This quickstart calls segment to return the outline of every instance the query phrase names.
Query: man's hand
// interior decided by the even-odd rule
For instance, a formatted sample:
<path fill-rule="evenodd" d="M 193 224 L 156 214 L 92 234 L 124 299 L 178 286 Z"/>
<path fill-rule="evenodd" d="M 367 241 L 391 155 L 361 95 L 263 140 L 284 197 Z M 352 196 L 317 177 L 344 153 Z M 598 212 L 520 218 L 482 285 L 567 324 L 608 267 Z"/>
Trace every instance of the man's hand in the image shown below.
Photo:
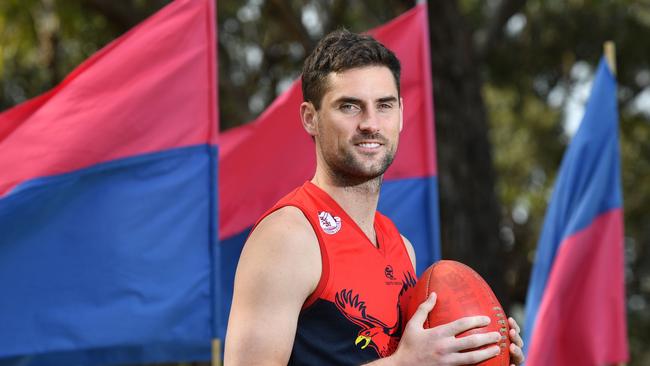
<path fill-rule="evenodd" d="M 523 363 L 524 359 L 523 350 L 523 341 L 520 335 L 520 328 L 515 320 L 511 316 L 508 320 L 511 328 L 509 334 L 511 342 L 510 349 L 511 362 L 511 366 L 519 365 Z"/>
<path fill-rule="evenodd" d="M 442 365 L 447 366 L 476 364 L 499 354 L 500 348 L 496 344 L 500 339 L 500 334 L 496 332 L 474 334 L 460 338 L 456 338 L 457 334 L 474 328 L 483 327 L 489 324 L 490 320 L 488 316 L 476 316 L 462 318 L 452 322 L 429 329 L 425 329 L 423 325 L 430 311 L 434 308 L 436 301 L 436 294 L 432 293 L 427 300 L 420 305 L 407 325 L 395 354 L 389 357 L 394 361 L 390 364 L 403 365 Z M 491 344 L 495 345 L 488 348 L 470 351 L 465 351 Z"/>

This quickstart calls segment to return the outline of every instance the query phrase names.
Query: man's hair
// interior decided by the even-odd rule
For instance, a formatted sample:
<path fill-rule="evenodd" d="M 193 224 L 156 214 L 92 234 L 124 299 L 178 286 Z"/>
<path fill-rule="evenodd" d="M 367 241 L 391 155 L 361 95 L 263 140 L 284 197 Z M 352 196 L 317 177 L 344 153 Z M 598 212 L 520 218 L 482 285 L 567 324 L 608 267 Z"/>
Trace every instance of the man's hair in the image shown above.
<path fill-rule="evenodd" d="M 327 90 L 327 77 L 331 72 L 339 73 L 350 69 L 368 66 L 387 66 L 393 75 L 399 96 L 400 90 L 400 76 L 401 68 L 400 63 L 394 53 L 369 35 L 361 35 L 353 33 L 345 29 L 340 29 L 329 34 L 319 41 L 316 47 L 304 62 L 302 77 L 302 85 L 303 99 L 313 104 L 316 109 L 320 109 L 322 99 Z"/>

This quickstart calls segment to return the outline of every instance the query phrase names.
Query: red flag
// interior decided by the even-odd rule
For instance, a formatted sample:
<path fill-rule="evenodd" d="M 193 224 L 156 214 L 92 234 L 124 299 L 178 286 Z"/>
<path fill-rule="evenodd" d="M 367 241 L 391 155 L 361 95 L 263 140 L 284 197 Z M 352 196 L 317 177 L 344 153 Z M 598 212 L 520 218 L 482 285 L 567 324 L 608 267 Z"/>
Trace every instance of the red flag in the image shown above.
<path fill-rule="evenodd" d="M 216 93 L 212 84 L 216 77 L 214 56 L 207 56 L 209 46 L 215 35 L 206 25 L 209 21 L 206 1 L 195 2 L 186 0 L 173 3 L 99 51 L 74 70 L 53 90 L 0 114 L 0 172 L 0 195 L 24 181 L 39 177 L 67 172 L 102 162 L 165 149 L 204 143 L 216 143 Z M 193 123 L 210 118 L 213 123 Z"/>
<path fill-rule="evenodd" d="M 220 138 L 220 232 L 222 256 L 221 267 L 222 314 L 228 315 L 231 299 L 234 273 L 239 255 L 248 231 L 257 218 L 283 196 L 312 177 L 315 171 L 315 158 L 314 143 L 303 129 L 299 115 L 299 106 L 303 100 L 300 81 L 298 80 L 254 121 L 249 124 L 226 132 Z M 418 268 L 423 269 L 439 258 L 439 229 L 432 86 L 426 4 L 421 4 L 388 23 L 368 32 L 394 52 L 402 63 L 401 91 L 404 102 L 404 126 L 395 160 L 385 175 L 379 202 L 379 210 L 390 217 L 415 246 L 417 252 Z"/>
<path fill-rule="evenodd" d="M 0 352 L 0 365 L 61 365 L 127 364 L 210 359 L 210 344 L 220 319 L 214 312 L 213 265 L 219 261 L 216 240 L 216 140 L 217 134 L 215 13 L 213 0 L 176 0 L 92 56 L 52 91 L 0 114 Z"/>
<path fill-rule="evenodd" d="M 313 142 L 303 129 L 299 118 L 299 106 L 302 101 L 302 94 L 299 79 L 254 121 L 247 125 L 225 132 L 220 139 L 220 234 L 223 239 L 238 233 L 254 223 L 259 216 L 285 194 L 312 176 L 315 170 L 315 158 Z M 433 101 L 430 72 L 427 16 L 425 5 L 420 5 L 387 24 L 368 32 L 396 53 L 402 64 L 402 96 L 404 100 L 404 128 L 400 137 L 401 142 L 395 161 L 385 175 L 386 180 L 436 176 L 435 140 L 433 124 Z M 281 171 L 283 179 L 273 179 Z"/>
<path fill-rule="evenodd" d="M 600 64 L 582 122 L 564 157 L 546 216 L 543 230 L 539 241 L 526 303 L 525 340 L 528 366 L 564 365 L 585 366 L 600 366 L 628 360 L 625 307 L 623 243 L 623 205 L 621 188 L 618 137 L 618 115 L 616 95 L 616 81 L 603 58 Z"/>

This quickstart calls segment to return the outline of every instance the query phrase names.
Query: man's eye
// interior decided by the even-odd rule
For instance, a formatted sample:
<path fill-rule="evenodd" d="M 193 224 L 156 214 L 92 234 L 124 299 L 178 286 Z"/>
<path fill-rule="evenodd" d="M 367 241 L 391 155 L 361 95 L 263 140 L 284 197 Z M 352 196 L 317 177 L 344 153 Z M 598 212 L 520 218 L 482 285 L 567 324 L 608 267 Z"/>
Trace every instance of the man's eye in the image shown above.
<path fill-rule="evenodd" d="M 359 107 L 353 104 L 343 104 L 339 106 L 339 109 L 344 112 L 355 112 L 359 110 Z"/>
<path fill-rule="evenodd" d="M 391 103 L 382 103 L 378 105 L 378 109 L 381 110 L 389 110 L 393 108 L 393 104 Z"/>

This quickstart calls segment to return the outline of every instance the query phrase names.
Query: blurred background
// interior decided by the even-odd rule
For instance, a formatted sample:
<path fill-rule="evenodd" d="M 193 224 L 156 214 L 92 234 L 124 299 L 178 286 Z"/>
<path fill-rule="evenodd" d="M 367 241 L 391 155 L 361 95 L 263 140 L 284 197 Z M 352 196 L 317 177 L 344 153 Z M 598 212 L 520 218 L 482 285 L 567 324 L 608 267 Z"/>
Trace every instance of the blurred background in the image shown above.
<path fill-rule="evenodd" d="M 508 311 L 523 324 L 523 308 L 537 241 L 561 157 L 580 121 L 604 41 L 611 40 L 616 44 L 618 67 L 620 130 L 625 226 L 627 312 L 632 365 L 650 365 L 650 94 L 650 0 L 462 0 L 429 2 L 430 33 L 435 112 L 443 258 L 459 260 L 472 266 L 487 279 Z M 415 1 L 397 0 L 370 1 L 366 0 L 218 0 L 219 103 L 221 131 L 250 122 L 299 76 L 303 60 L 321 36 L 342 26 L 359 33 L 384 23 L 414 6 Z M 169 2 L 161 0 L 1 0 L 0 5 L 0 111 L 45 92 L 59 83 L 71 70 L 96 51 Z"/>

